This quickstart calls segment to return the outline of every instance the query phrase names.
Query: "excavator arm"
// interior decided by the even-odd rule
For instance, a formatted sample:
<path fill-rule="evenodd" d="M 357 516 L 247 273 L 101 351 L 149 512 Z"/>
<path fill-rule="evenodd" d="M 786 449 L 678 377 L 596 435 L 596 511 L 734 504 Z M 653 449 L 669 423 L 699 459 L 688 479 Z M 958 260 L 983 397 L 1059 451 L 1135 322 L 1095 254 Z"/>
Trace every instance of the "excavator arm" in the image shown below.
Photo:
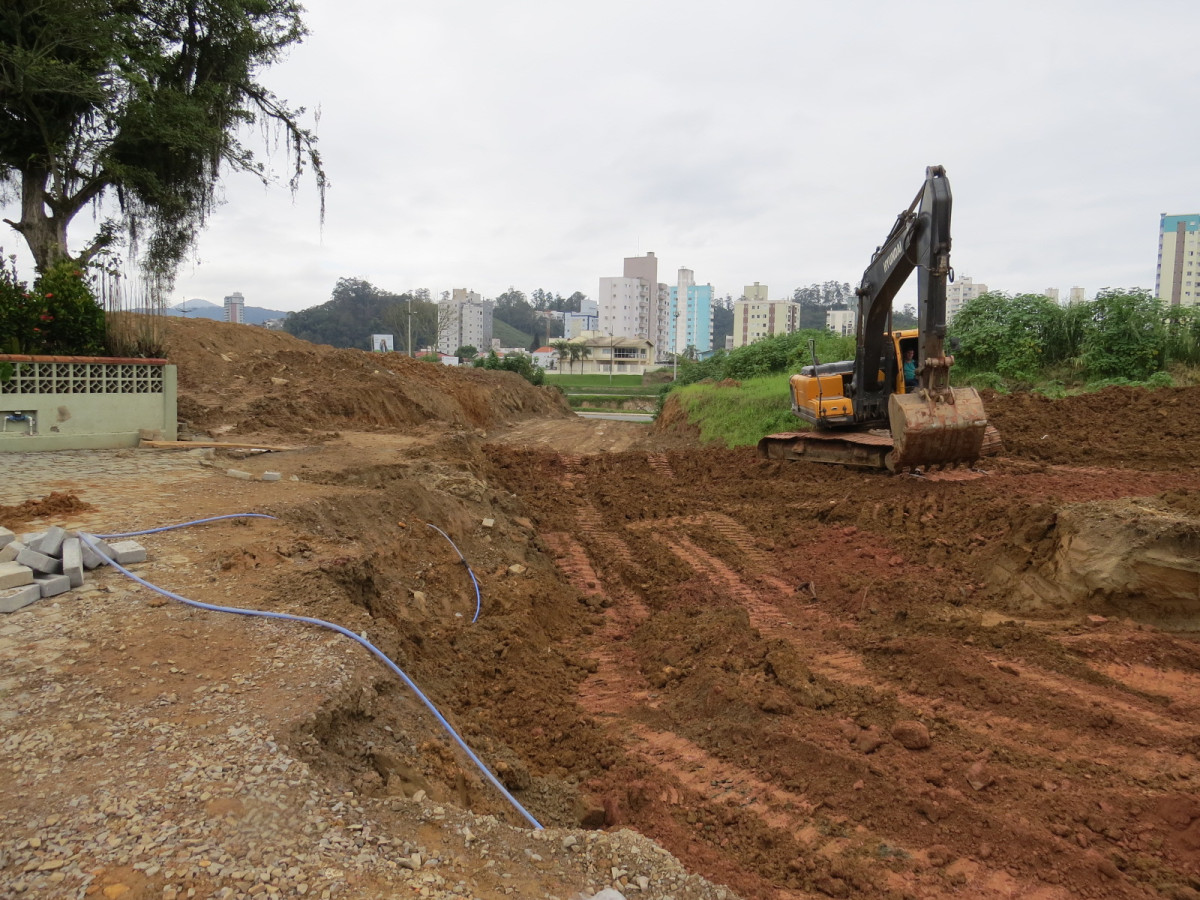
<path fill-rule="evenodd" d="M 880 379 L 880 374 L 895 371 L 894 346 L 887 336 L 891 331 L 891 318 L 895 297 L 914 269 L 918 269 L 918 360 L 942 357 L 946 327 L 946 285 L 949 274 L 950 228 L 952 196 L 944 168 L 940 166 L 927 167 L 924 186 L 907 210 L 900 214 L 885 241 L 875 252 L 856 291 L 859 305 L 857 320 L 858 326 L 853 400 L 858 421 L 871 422 L 885 418 L 892 389 L 889 378 Z"/>

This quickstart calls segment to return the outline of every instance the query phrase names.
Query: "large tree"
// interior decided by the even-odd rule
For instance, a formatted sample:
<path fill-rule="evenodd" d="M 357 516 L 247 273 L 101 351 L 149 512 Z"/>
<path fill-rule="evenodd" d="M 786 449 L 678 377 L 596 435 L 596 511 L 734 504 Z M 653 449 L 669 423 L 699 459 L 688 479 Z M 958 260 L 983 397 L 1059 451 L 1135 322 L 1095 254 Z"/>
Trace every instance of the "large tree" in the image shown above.
<path fill-rule="evenodd" d="M 238 138 L 242 128 L 254 123 L 278 130 L 288 149 L 292 189 L 311 167 L 324 203 L 325 177 L 313 133 L 301 124 L 303 109 L 293 109 L 258 82 L 259 73 L 305 35 L 300 5 L 292 0 L 4 0 L 0 5 L 0 187 L 5 189 L 0 199 L 20 199 L 20 219 L 6 221 L 24 237 L 40 270 L 68 257 L 85 263 L 127 233 L 150 273 L 169 279 L 217 202 L 216 188 L 223 169 L 248 171 L 269 182 L 268 170 Z M 68 247 L 68 226 L 81 210 L 110 196 L 118 212 L 73 257 Z"/>

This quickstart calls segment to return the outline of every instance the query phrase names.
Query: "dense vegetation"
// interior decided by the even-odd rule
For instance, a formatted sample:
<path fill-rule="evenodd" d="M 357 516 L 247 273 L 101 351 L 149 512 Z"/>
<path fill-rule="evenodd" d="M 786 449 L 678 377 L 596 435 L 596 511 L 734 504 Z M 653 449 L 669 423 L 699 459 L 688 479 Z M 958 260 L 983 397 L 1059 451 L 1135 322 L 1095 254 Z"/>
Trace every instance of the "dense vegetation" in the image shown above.
<path fill-rule="evenodd" d="M 1063 307 L 1043 296 L 1028 294 L 1013 296 L 993 291 L 968 302 L 951 323 L 950 337 L 956 344 L 956 368 L 961 382 L 1003 390 L 1018 388 L 1037 389 L 1052 393 L 1116 383 L 1170 384 L 1171 373 L 1200 365 L 1200 309 L 1189 307 L 1168 308 L 1145 290 L 1104 289 L 1092 301 Z"/>
<path fill-rule="evenodd" d="M 406 351 L 411 344 L 413 351 L 437 346 L 444 311 L 425 288 L 398 294 L 385 290 L 359 278 L 340 278 L 333 290 L 330 301 L 318 306 L 288 314 L 283 325 L 285 331 L 310 342 L 338 347 L 365 348 L 370 333 L 394 334 L 396 350 Z M 537 289 L 529 297 L 512 287 L 495 300 L 493 333 L 503 347 L 517 347 L 532 350 L 544 345 L 548 328 L 551 339 L 562 335 L 562 322 L 543 313 L 558 311 L 578 311 L 580 301 L 587 298 L 578 291 L 566 298 Z"/>
<path fill-rule="evenodd" d="M 438 309 L 426 289 L 396 294 L 377 288 L 369 282 L 355 278 L 340 278 L 327 303 L 287 315 L 282 326 L 290 334 L 313 343 L 350 348 L 366 348 L 371 334 L 394 334 L 396 350 L 407 350 L 411 329 L 411 345 L 414 351 L 436 344 L 438 329 Z"/>

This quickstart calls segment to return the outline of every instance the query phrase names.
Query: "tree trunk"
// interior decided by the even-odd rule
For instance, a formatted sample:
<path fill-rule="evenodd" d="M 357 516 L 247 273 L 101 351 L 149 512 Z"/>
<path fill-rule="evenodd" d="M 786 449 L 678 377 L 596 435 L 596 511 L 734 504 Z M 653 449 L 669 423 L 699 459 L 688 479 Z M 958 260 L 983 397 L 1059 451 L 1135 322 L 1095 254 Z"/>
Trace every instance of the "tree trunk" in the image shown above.
<path fill-rule="evenodd" d="M 22 219 L 18 222 L 9 222 L 25 239 L 39 271 L 46 271 L 57 262 L 70 256 L 67 247 L 67 218 L 47 213 L 47 193 L 46 186 L 50 174 L 43 169 L 32 167 L 22 172 Z"/>

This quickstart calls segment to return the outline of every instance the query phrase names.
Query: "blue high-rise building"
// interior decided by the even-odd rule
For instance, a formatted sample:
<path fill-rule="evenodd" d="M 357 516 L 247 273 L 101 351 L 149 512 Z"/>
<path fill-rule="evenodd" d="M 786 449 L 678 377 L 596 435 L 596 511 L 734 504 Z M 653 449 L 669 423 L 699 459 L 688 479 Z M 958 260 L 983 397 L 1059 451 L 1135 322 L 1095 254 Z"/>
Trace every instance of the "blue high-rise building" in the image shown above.
<path fill-rule="evenodd" d="M 670 332 L 673 336 L 673 346 L 667 348 L 670 353 L 682 354 L 690 347 L 694 347 L 698 355 L 712 351 L 712 318 L 713 288 L 711 284 L 695 285 L 693 270 L 680 268 L 677 284 L 670 289 L 670 306 L 669 313 L 674 326 Z"/>

